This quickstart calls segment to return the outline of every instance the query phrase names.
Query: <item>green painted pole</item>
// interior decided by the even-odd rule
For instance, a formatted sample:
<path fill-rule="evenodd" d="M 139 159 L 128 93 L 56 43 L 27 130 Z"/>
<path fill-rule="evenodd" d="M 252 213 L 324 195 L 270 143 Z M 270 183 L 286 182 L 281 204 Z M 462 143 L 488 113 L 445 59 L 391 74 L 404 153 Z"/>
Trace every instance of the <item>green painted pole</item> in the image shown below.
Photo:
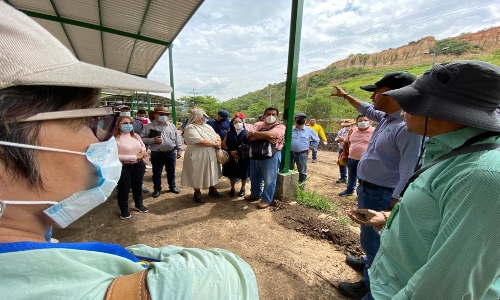
<path fill-rule="evenodd" d="M 170 44 L 168 48 L 169 52 L 169 60 L 170 80 L 170 85 L 172 88 L 171 97 L 172 117 L 172 123 L 176 126 L 177 126 L 176 109 L 175 95 L 174 91 L 175 91 L 174 85 L 173 68 L 173 61 L 172 52 L 173 44 Z"/>
<path fill-rule="evenodd" d="M 292 0 L 292 4 L 290 30 L 289 46 L 288 57 L 287 74 L 285 95 L 284 110 L 283 114 L 284 118 L 284 124 L 286 125 L 285 144 L 282 150 L 282 157 L 280 170 L 283 174 L 289 172 L 290 152 L 291 145 L 292 127 L 293 123 L 297 81 L 299 56 L 300 48 L 303 7 L 304 0 Z"/>

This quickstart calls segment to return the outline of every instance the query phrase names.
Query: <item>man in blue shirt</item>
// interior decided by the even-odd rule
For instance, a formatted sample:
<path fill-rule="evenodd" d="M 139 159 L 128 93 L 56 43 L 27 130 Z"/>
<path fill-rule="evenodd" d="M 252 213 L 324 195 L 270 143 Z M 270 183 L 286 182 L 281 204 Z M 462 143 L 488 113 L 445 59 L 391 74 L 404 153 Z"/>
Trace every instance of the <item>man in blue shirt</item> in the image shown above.
<path fill-rule="evenodd" d="M 373 92 L 372 97 L 373 105 L 362 101 L 350 95 L 338 86 L 334 86 L 336 91 L 332 96 L 342 97 L 361 113 L 378 124 L 370 140 L 369 144 L 358 165 L 357 173 L 359 181 L 357 190 L 358 202 L 358 208 L 371 209 L 377 211 L 385 210 L 398 200 L 400 194 L 418 162 L 420 136 L 408 132 L 401 114 L 402 110 L 398 103 L 391 97 L 383 94 L 388 91 L 410 85 L 417 78 L 406 72 L 391 72 L 372 85 L 360 86 L 363 90 Z M 357 270 L 364 270 L 364 279 L 355 283 L 339 282 L 339 290 L 343 295 L 355 299 L 361 298 L 369 292 L 369 283 L 368 270 L 380 246 L 380 233 L 372 226 L 361 226 L 360 237 L 360 243 L 366 254 L 366 258 L 357 258 L 349 255 L 346 260 L 347 264 Z"/>
<path fill-rule="evenodd" d="M 226 136 L 230 126 L 229 113 L 225 110 L 219 110 L 217 116 L 213 119 L 208 121 L 207 124 L 209 124 L 220 137 L 222 142 L 223 139 L 224 141 L 225 136 Z"/>
<path fill-rule="evenodd" d="M 312 128 L 305 126 L 306 122 L 306 115 L 303 113 L 296 113 L 294 120 L 295 124 L 292 130 L 291 150 L 290 163 L 290 169 L 293 170 L 296 163 L 299 174 L 299 184 L 301 189 L 304 189 L 305 181 L 307 177 L 307 170 L 308 152 L 314 148 L 319 144 L 319 138 Z"/>

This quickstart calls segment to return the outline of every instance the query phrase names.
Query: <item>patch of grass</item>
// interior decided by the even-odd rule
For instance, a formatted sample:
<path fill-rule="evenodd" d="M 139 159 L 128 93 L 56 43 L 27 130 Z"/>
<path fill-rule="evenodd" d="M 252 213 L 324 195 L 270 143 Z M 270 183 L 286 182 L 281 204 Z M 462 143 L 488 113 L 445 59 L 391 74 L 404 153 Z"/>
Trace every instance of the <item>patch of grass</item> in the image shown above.
<path fill-rule="evenodd" d="M 337 221 L 337 223 L 341 225 L 346 227 L 349 226 L 354 226 L 356 225 L 349 217 L 345 216 L 340 216 Z"/>
<path fill-rule="evenodd" d="M 321 211 L 327 212 L 332 214 L 337 212 L 338 208 L 337 203 L 329 201 L 326 197 L 318 194 L 314 191 L 305 191 L 299 189 L 297 196 L 297 202 L 305 206 L 311 207 Z"/>

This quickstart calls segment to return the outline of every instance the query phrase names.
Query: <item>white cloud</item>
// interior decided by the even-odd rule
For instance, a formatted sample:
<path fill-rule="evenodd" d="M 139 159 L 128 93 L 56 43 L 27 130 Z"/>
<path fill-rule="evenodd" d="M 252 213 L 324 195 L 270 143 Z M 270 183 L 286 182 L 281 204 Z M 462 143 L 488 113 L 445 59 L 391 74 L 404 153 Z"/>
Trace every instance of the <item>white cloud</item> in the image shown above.
<path fill-rule="evenodd" d="M 284 80 L 287 66 L 287 59 L 291 5 L 289 0 L 206 0 L 174 42 L 174 67 L 175 89 L 177 97 L 188 94 L 190 89 L 195 88 L 198 94 L 210 94 L 222 100 L 227 100 Z M 335 61 L 343 59 L 349 54 L 377 52 L 391 47 L 395 48 L 421 38 L 432 35 L 439 39 L 500 25 L 500 6 L 497 1 L 465 0 L 445 0 L 438 2 L 426 0 L 389 0 L 385 1 L 365 0 L 304 0 L 299 75 L 323 68 Z M 150 78 L 168 83 L 168 56 L 167 51 L 152 72 Z"/>

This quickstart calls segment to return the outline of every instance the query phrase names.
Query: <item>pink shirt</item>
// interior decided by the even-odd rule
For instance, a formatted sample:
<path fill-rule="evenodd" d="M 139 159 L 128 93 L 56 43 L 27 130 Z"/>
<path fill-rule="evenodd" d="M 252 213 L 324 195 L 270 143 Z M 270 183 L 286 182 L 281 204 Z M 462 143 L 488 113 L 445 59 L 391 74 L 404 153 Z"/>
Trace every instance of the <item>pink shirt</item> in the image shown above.
<path fill-rule="evenodd" d="M 118 148 L 119 160 L 125 162 L 130 162 L 137 161 L 137 155 L 140 151 L 145 152 L 146 150 L 145 146 L 141 139 L 139 135 L 135 133 L 135 138 L 127 133 L 121 133 L 116 139 L 117 144 Z"/>
<path fill-rule="evenodd" d="M 371 137 L 374 131 L 374 127 L 370 126 L 369 128 L 364 131 L 360 131 L 357 127 L 354 127 L 352 134 L 345 140 L 350 142 L 349 147 L 349 158 L 357 160 L 360 160 L 362 155 L 367 148 Z"/>
<path fill-rule="evenodd" d="M 278 139 L 278 141 L 276 144 L 276 150 L 278 150 L 278 151 L 282 149 L 284 144 L 284 137 L 286 129 L 286 128 L 283 124 L 279 124 L 272 129 L 270 131 L 275 132 Z M 274 125 L 274 124 L 269 125 L 265 122 L 258 122 L 253 125 L 253 130 L 256 131 L 260 131 L 260 129 L 264 128 L 268 128 Z"/>

